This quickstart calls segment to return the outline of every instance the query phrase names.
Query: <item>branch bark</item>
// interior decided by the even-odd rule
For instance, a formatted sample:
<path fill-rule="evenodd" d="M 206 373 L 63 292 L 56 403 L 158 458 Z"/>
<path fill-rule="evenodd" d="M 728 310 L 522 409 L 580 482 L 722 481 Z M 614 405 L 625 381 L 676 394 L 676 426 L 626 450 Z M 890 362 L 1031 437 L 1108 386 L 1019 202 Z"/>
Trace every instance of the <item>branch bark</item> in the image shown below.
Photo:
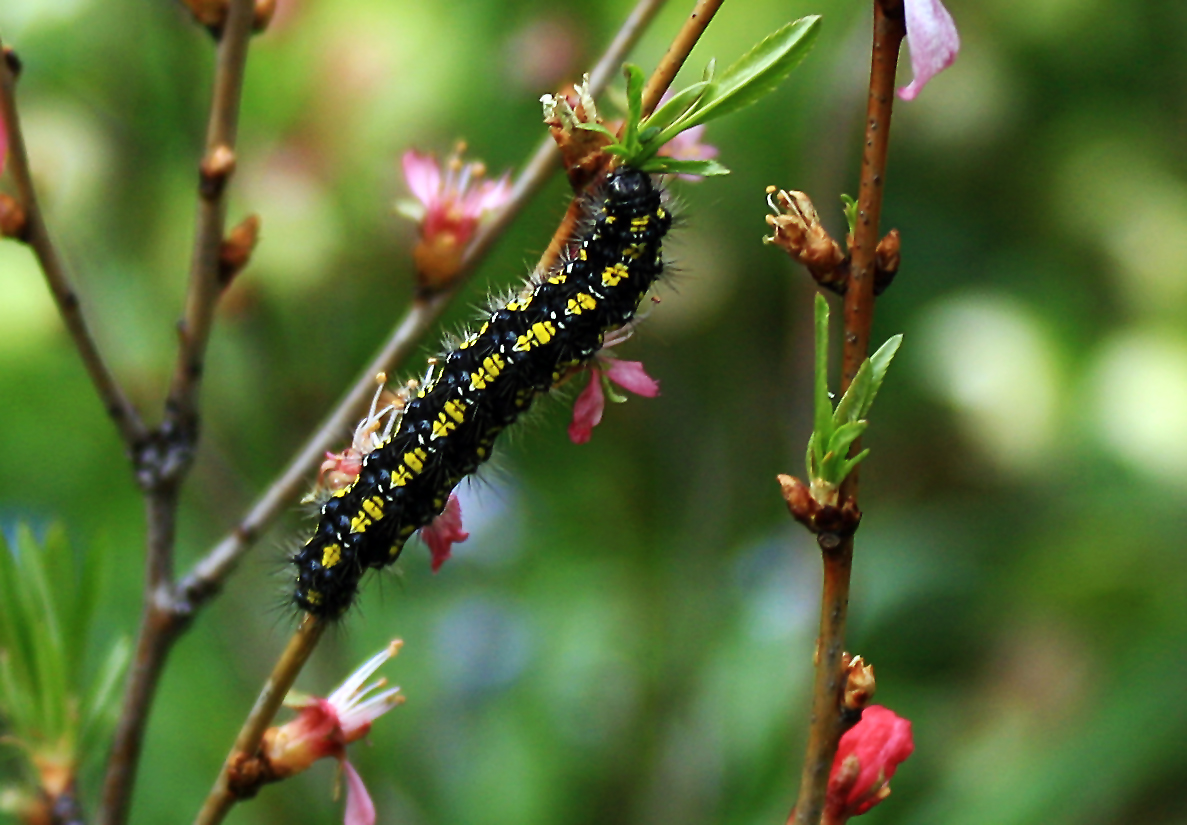
<path fill-rule="evenodd" d="M 24 213 L 24 228 L 21 239 L 30 246 L 40 265 L 60 314 L 107 414 L 111 417 L 131 456 L 135 457 L 148 440 L 149 434 L 139 414 L 128 399 L 104 359 L 90 331 L 76 290 L 46 225 L 33 182 L 16 99 L 16 68 L 18 64 L 14 54 L 5 49 L 0 65 L 0 111 L 9 134 L 9 167 Z"/>
<path fill-rule="evenodd" d="M 198 434 L 198 390 L 205 351 L 220 290 L 218 281 L 219 253 L 225 230 L 225 187 L 233 170 L 239 108 L 254 13 L 254 0 L 231 0 L 225 27 L 221 30 L 199 194 L 198 221 L 177 365 L 165 407 L 163 423 L 138 456 L 137 469 L 146 500 L 147 542 L 146 579 L 137 646 L 107 767 L 98 819 L 99 825 L 123 825 L 127 820 L 143 742 L 157 685 L 172 644 L 188 623 L 188 617 L 173 609 L 173 560 L 179 485 L 190 466 Z"/>
<path fill-rule="evenodd" d="M 848 284 L 845 291 L 842 390 L 846 390 L 868 353 L 874 308 L 875 264 L 894 92 L 894 83 L 900 45 L 906 32 L 901 0 L 875 0 L 872 58 L 858 207 Z M 843 656 L 853 551 L 853 534 L 821 533 L 817 539 L 822 552 L 824 569 L 819 637 L 817 645 L 811 721 L 797 804 L 788 822 L 797 825 L 819 825 L 823 813 L 829 776 L 840 738 L 847 724 L 842 712 L 845 678 Z M 840 500 L 857 508 L 858 473 L 856 467 L 842 485 Z M 859 441 L 853 445 L 851 455 L 861 450 Z"/>

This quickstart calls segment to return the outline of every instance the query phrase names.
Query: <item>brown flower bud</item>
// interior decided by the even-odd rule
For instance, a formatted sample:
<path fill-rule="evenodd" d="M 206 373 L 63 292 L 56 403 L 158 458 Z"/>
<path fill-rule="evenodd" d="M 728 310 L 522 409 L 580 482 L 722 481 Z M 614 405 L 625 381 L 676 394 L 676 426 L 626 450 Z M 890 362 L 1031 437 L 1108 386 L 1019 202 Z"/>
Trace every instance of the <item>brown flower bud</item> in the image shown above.
<path fill-rule="evenodd" d="M 229 7 L 229 0 L 183 0 L 184 4 L 198 23 L 213 31 L 221 30 L 225 22 Z"/>
<path fill-rule="evenodd" d="M 219 281 L 224 288 L 229 285 L 236 275 L 244 269 L 250 261 L 251 256 L 259 239 L 260 219 L 257 215 L 250 215 L 234 228 L 233 228 L 221 245 L 219 255 Z"/>
<path fill-rule="evenodd" d="M 27 228 L 27 217 L 24 209 L 16 199 L 6 194 L 0 194 L 0 235 L 24 241 Z"/>
<path fill-rule="evenodd" d="M 23 64 L 15 50 L 8 46 L 3 46 L 3 58 L 6 65 L 14 80 L 19 79 L 23 68 Z"/>
<path fill-rule="evenodd" d="M 849 710 L 861 710 L 869 703 L 875 692 L 875 676 L 873 666 L 865 663 L 860 655 L 850 658 L 846 654 L 846 685 L 844 695 L 844 707 Z"/>
<path fill-rule="evenodd" d="M 897 229 L 892 229 L 878 244 L 875 251 L 875 279 L 874 294 L 879 295 L 890 285 L 898 271 L 901 259 L 901 242 L 900 235 Z"/>
<path fill-rule="evenodd" d="M 276 11 L 277 5 L 277 0 L 256 0 L 254 9 L 253 30 L 257 33 L 261 33 L 267 29 Z"/>
<path fill-rule="evenodd" d="M 815 522 L 816 517 L 820 510 L 820 505 L 812 496 L 809 487 L 797 478 L 780 473 L 776 478 L 780 485 L 782 494 L 793 517 L 814 532 L 816 531 Z"/>
<path fill-rule="evenodd" d="M 234 171 L 237 163 L 235 152 L 228 146 L 224 144 L 220 144 L 210 151 L 200 166 L 201 177 L 199 191 L 203 198 L 214 199 L 220 195 L 227 181 Z"/>
<path fill-rule="evenodd" d="M 775 213 L 766 216 L 766 220 L 773 230 L 772 236 L 764 238 L 764 242 L 774 244 L 784 249 L 792 258 L 806 267 L 817 282 L 839 293 L 844 291 L 847 273 L 842 265 L 846 262 L 846 257 L 840 246 L 825 230 L 811 201 L 804 192 L 777 190 L 773 186 L 767 188 L 768 202 Z"/>

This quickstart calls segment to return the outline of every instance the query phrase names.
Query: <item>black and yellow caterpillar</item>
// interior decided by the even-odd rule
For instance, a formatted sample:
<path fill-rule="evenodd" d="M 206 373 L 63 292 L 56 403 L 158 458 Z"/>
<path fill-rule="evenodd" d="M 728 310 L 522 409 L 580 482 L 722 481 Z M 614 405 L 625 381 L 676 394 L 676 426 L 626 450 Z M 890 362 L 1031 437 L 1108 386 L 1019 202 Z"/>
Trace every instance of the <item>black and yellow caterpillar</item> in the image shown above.
<path fill-rule="evenodd" d="M 364 571 L 394 563 L 410 535 L 442 513 L 453 487 L 488 458 L 497 436 L 531 406 L 535 396 L 550 389 L 572 369 L 588 363 L 602 346 L 604 334 L 629 322 L 663 268 L 661 243 L 672 221 L 649 174 L 624 166 L 610 173 L 601 195 L 590 200 L 588 223 L 573 243 L 567 262 L 529 283 L 517 297 L 493 309 L 485 323 L 440 360 L 440 369 L 406 405 L 391 437 L 364 458 L 358 479 L 323 503 L 314 536 L 291 559 L 298 569 L 293 599 L 300 608 L 320 617 L 338 617 L 351 606 Z"/>

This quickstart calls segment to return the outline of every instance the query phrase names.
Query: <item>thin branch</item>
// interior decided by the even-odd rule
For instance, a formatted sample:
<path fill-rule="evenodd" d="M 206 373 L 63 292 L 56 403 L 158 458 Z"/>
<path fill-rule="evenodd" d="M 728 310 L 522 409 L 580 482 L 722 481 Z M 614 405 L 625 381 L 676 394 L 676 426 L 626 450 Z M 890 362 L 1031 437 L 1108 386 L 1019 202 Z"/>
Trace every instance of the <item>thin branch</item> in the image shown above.
<path fill-rule="evenodd" d="M 0 62 L 0 110 L 9 135 L 9 169 L 21 202 L 25 223 L 22 238 L 32 249 L 41 267 L 60 314 L 107 413 L 112 419 L 130 453 L 135 456 L 148 439 L 148 432 L 137 411 L 128 399 L 107 365 L 89 329 L 76 291 L 62 259 L 49 234 L 33 183 L 16 100 L 16 57 L 6 49 Z"/>
<path fill-rule="evenodd" d="M 173 642 L 186 626 L 185 618 L 173 610 L 173 559 L 179 483 L 190 465 L 197 434 L 198 386 L 219 289 L 219 253 L 225 229 L 225 188 L 233 169 L 239 107 L 254 13 L 254 0 L 231 0 L 219 41 L 213 93 L 199 192 L 199 215 L 177 367 L 166 404 L 164 420 L 151 450 L 145 448 L 138 467 L 145 491 L 147 510 L 147 551 L 144 602 L 135 655 L 107 767 L 98 822 L 102 825 L 124 825 L 127 819 L 149 715 L 159 679 Z"/>
<path fill-rule="evenodd" d="M 695 45 L 724 0 L 698 0 L 694 9 L 645 86 L 643 96 L 643 115 L 650 114 L 669 87 Z"/>
<path fill-rule="evenodd" d="M 894 85 L 899 49 L 906 30 L 900 0 L 875 0 L 872 57 L 866 127 L 856 225 L 849 278 L 845 294 L 842 391 L 846 390 L 867 354 L 874 310 L 875 263 L 894 94 Z M 853 534 L 821 533 L 818 538 L 825 566 L 810 729 L 797 804 L 790 820 L 797 825 L 819 825 L 824 808 L 828 781 L 837 746 L 846 725 L 842 710 L 845 681 L 843 655 L 853 550 Z M 841 500 L 856 510 L 858 476 L 856 468 L 842 485 Z M 860 451 L 860 443 L 854 443 L 853 450 Z"/>
<path fill-rule="evenodd" d="M 254 755 L 259 749 L 264 733 L 279 710 L 287 693 L 315 648 L 325 628 L 325 623 L 307 614 L 279 659 L 238 735 L 228 758 L 195 821 L 195 825 L 215 825 L 223 820 L 237 799 L 228 788 L 229 770 L 240 755 Z"/>
<path fill-rule="evenodd" d="M 216 825 L 221 822 L 236 801 L 228 786 L 228 774 L 238 760 L 255 754 L 265 731 L 279 708 L 286 692 L 293 682 L 319 640 L 324 624 L 307 613 L 302 625 L 282 655 L 252 710 L 194 825 Z M 572 235 L 571 217 L 578 202 L 576 197 L 537 267 L 547 268 L 555 261 L 554 250 Z M 668 54 L 678 54 L 677 68 L 687 56 L 696 41 L 684 39 L 687 24 Z M 543 147 L 536 154 L 520 182 L 536 167 L 543 173 L 551 163 L 544 159 L 555 150 L 546 153 Z M 358 404 L 370 393 L 372 373 L 368 371 L 353 391 L 362 394 Z M 410 317 L 397 331 L 395 339 L 404 340 L 401 330 L 407 325 L 409 329 L 417 329 L 421 326 Z M 655 100 L 666 90 L 666 83 L 657 83 L 653 77 L 648 86 L 656 90 Z M 440 293 L 435 297 L 445 303 L 456 286 L 447 293 Z M 427 314 L 424 303 L 420 308 L 415 303 L 411 312 Z M 517 184 L 515 191 L 517 195 L 530 189 Z M 479 248 L 484 238 L 475 238 L 474 246 Z M 704 23 L 697 26 L 697 37 L 704 29 Z M 472 265 L 473 258 L 468 254 L 465 260 Z M 345 405 L 340 405 L 339 411 L 345 415 Z M 620 61 L 623 56 L 614 56 L 614 63 Z M 667 84 L 676 73 L 672 69 Z M 623 38 L 616 38 L 616 45 Z"/>
<path fill-rule="evenodd" d="M 179 328 L 180 348 L 166 407 L 165 436 L 180 439 L 176 465 L 163 468 L 165 476 L 183 471 L 191 458 L 198 427 L 198 397 L 206 350 L 221 289 L 219 278 L 219 251 L 224 238 L 227 206 L 225 192 L 236 165 L 236 145 L 241 97 L 254 14 L 254 0 L 230 0 L 226 22 L 219 41 L 213 95 L 200 174 L 198 214 L 184 316 Z"/>
<path fill-rule="evenodd" d="M 339 402 L 279 476 L 256 501 L 232 532 L 223 538 L 183 579 L 178 589 L 177 611 L 188 613 L 211 598 L 267 526 L 297 498 L 326 452 L 338 444 L 364 410 L 374 391 L 376 373 L 393 373 L 423 337 L 519 212 L 544 185 L 558 166 L 559 154 L 551 137 L 545 137 L 515 182 L 508 202 L 480 226 L 463 256 L 461 268 L 449 289 L 416 299 L 393 330 L 385 344 Z M 591 73 L 591 94 L 598 95 L 618 72 L 620 65 L 666 0 L 640 0 Z M 572 235 L 572 224 L 557 231 L 563 241 Z M 548 252 L 540 265 L 550 265 Z"/>

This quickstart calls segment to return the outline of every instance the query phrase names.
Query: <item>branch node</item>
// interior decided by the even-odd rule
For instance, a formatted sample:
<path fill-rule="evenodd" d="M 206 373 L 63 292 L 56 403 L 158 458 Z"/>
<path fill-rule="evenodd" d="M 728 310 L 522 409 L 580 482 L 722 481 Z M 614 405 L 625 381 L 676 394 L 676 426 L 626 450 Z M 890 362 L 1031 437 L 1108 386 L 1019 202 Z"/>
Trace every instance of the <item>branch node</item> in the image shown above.
<path fill-rule="evenodd" d="M 237 161 L 234 150 L 226 144 L 219 144 L 209 152 L 200 167 L 200 177 L 199 192 L 202 198 L 208 200 L 215 200 L 222 194 L 227 182 L 235 169 Z"/>
<path fill-rule="evenodd" d="M 875 251 L 875 272 L 874 295 L 878 296 L 889 287 L 897 273 L 901 260 L 901 243 L 900 234 L 897 229 L 892 229 L 878 244 Z"/>
<path fill-rule="evenodd" d="M 277 8 L 277 0 L 256 0 L 254 8 L 253 27 L 253 31 L 258 34 L 266 30 L 270 24 Z"/>
<path fill-rule="evenodd" d="M 219 285 L 225 289 L 248 264 L 259 239 L 260 218 L 253 214 L 234 227 L 220 246 L 218 272 Z"/>

